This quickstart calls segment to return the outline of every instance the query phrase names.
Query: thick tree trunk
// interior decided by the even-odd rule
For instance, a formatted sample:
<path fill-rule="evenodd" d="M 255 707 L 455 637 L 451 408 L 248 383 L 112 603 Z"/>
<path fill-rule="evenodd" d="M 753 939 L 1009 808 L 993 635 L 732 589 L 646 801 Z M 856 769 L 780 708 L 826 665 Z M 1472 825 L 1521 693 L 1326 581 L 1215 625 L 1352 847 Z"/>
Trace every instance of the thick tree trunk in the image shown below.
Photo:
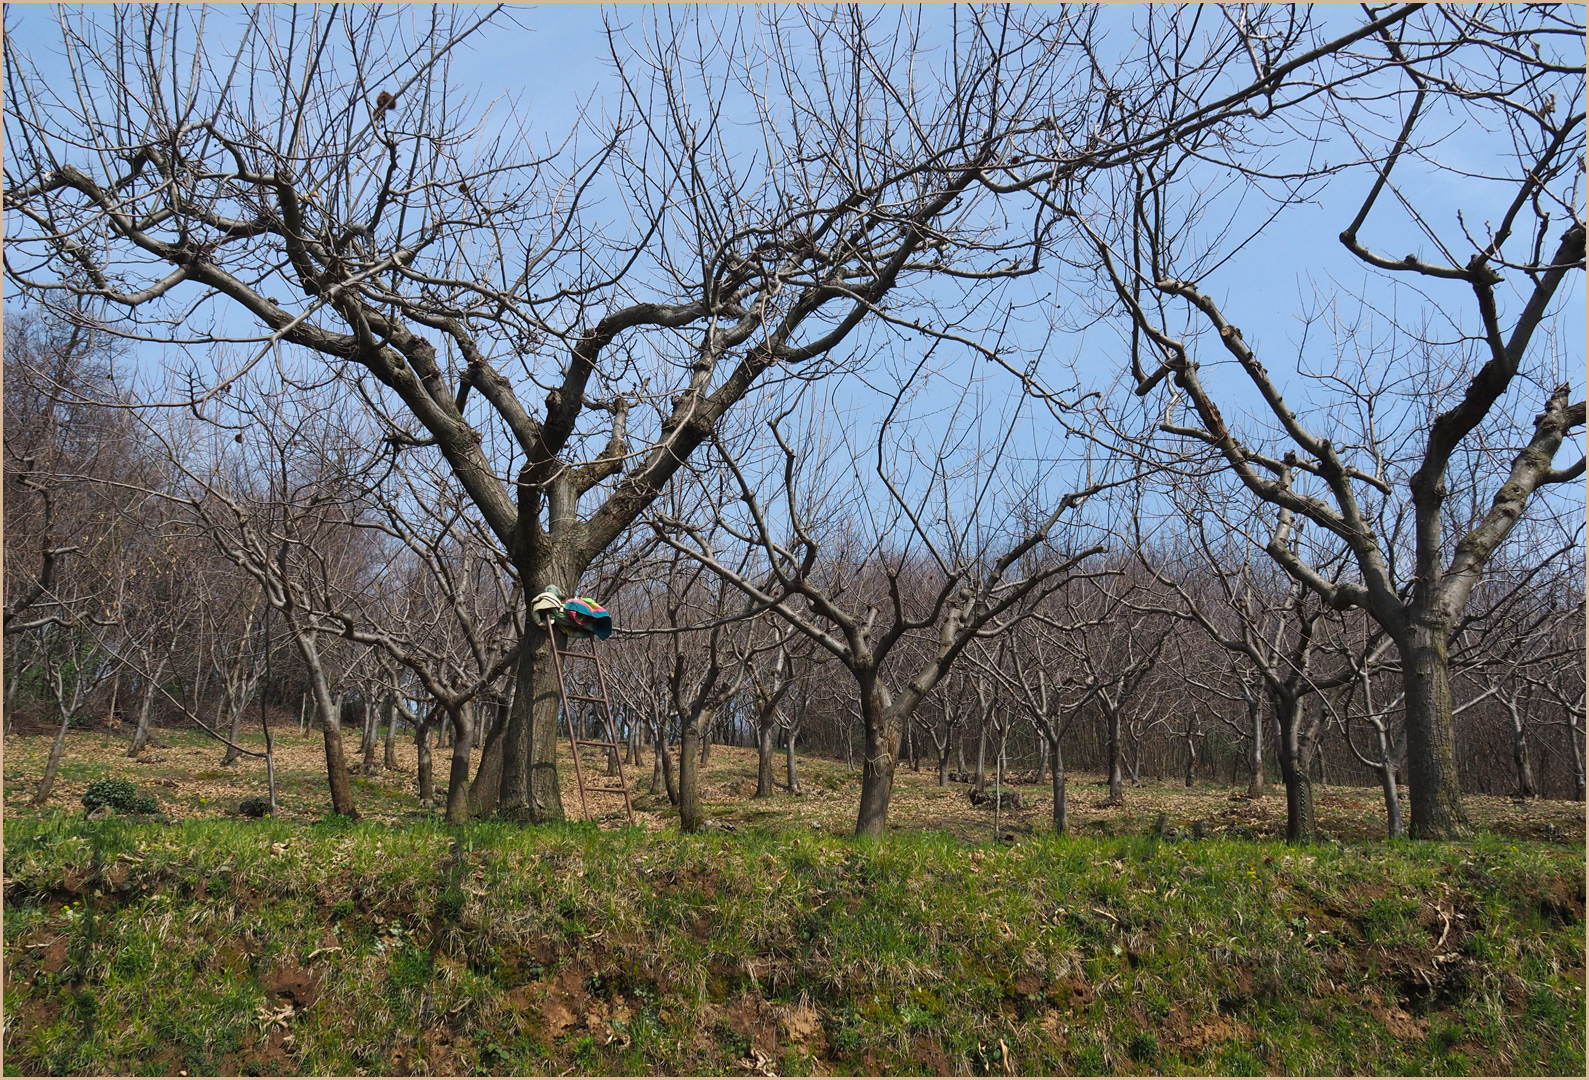
<path fill-rule="evenodd" d="M 1445 629 L 1427 622 L 1414 623 L 1399 644 L 1402 657 L 1406 718 L 1409 793 L 1411 805 L 1410 833 L 1416 839 L 1450 839 L 1467 835 L 1470 826 L 1463 805 L 1456 759 L 1455 733 Z"/>
<path fill-rule="evenodd" d="M 948 783 L 949 765 L 949 752 L 948 747 L 944 747 L 940 752 L 938 756 L 938 787 L 947 787 Z"/>
<path fill-rule="evenodd" d="M 899 748 L 898 720 L 890 715 L 888 703 L 878 700 L 879 694 L 875 691 L 863 699 L 865 758 L 863 762 L 862 787 L 855 836 L 880 839 L 884 833 Z"/>
<path fill-rule="evenodd" d="M 758 761 L 757 788 L 753 798 L 771 798 L 774 793 L 773 769 L 771 760 L 775 742 L 776 726 L 770 722 L 758 725 Z"/>
<path fill-rule="evenodd" d="M 1279 735 L 1277 747 L 1287 798 L 1287 842 L 1296 844 L 1317 842 L 1317 832 L 1311 783 L 1307 775 L 1307 764 L 1301 757 L 1301 703 L 1293 699 L 1288 701 L 1277 698 L 1273 704 Z"/>
<path fill-rule="evenodd" d="M 480 761 L 470 787 L 469 806 L 471 813 L 478 817 L 488 816 L 495 812 L 500 795 L 506 715 L 500 703 L 493 701 L 491 707 L 493 722 L 484 740 Z"/>
<path fill-rule="evenodd" d="M 470 820 L 469 795 L 469 778 L 474 730 L 473 711 L 470 702 L 448 710 L 454 734 L 449 779 L 449 790 L 446 808 L 446 819 L 449 824 L 462 824 Z"/>
<path fill-rule="evenodd" d="M 515 681 L 515 690 L 505 737 L 499 814 L 507 818 L 537 822 L 565 820 L 556 764 L 557 729 L 560 706 L 555 661 L 545 627 L 532 622 L 526 629 Z"/>
<path fill-rule="evenodd" d="M 683 728 L 679 756 L 679 784 L 678 801 L 681 831 L 696 832 L 705 820 L 699 792 L 699 778 L 703 733 L 709 726 L 712 718 L 710 710 L 703 710 L 701 714 L 686 719 Z"/>
<path fill-rule="evenodd" d="M 1568 725 L 1568 737 L 1571 748 L 1574 767 L 1575 793 L 1575 801 L 1583 804 L 1586 800 L 1586 784 L 1584 751 L 1578 730 L 1573 725 Z"/>

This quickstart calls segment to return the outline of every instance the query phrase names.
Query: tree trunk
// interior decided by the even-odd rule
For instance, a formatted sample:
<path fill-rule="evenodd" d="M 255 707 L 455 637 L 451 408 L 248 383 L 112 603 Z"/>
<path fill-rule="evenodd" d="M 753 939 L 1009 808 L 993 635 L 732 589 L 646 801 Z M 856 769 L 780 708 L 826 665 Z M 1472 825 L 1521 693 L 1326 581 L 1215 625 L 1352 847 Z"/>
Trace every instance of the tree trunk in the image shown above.
<path fill-rule="evenodd" d="M 938 787 L 946 787 L 948 784 L 949 762 L 949 748 L 946 746 L 940 750 L 938 757 Z"/>
<path fill-rule="evenodd" d="M 1276 722 L 1279 730 L 1278 750 L 1287 799 L 1287 842 L 1296 844 L 1317 842 L 1317 834 L 1311 783 L 1307 775 L 1307 763 L 1301 759 L 1301 703 L 1295 699 L 1285 700 L 1277 697 L 1273 704 Z"/>
<path fill-rule="evenodd" d="M 496 811 L 500 794 L 503 761 L 504 736 L 506 728 L 506 715 L 501 703 L 494 700 L 491 704 L 493 722 L 484 739 L 481 757 L 474 779 L 470 786 L 469 807 L 472 814 L 478 817 L 488 816 Z"/>
<path fill-rule="evenodd" d="M 757 787 L 754 798 L 771 798 L 774 793 L 773 770 L 771 760 L 775 742 L 776 726 L 769 721 L 758 725 L 758 762 Z"/>
<path fill-rule="evenodd" d="M 1398 644 L 1402 655 L 1412 836 L 1418 839 L 1453 839 L 1469 833 L 1469 824 L 1462 801 L 1455 747 L 1455 727 L 1449 680 L 1449 662 L 1444 628 L 1427 622 L 1415 622 Z"/>
<path fill-rule="evenodd" d="M 1197 758 L 1197 754 L 1195 742 L 1195 736 L 1188 734 L 1185 738 L 1187 753 L 1187 760 L 1184 778 L 1184 787 L 1189 789 L 1194 786 L 1195 778 L 1195 769 Z"/>
<path fill-rule="evenodd" d="M 1108 728 L 1107 751 L 1108 755 L 1109 791 L 1108 801 L 1115 803 L 1123 802 L 1123 778 L 1121 754 L 1121 718 L 1118 710 L 1106 708 Z"/>
<path fill-rule="evenodd" d="M 311 635 L 300 631 L 293 634 L 311 676 L 311 687 L 323 728 L 323 739 L 333 813 L 354 819 L 359 817 L 353 798 L 350 780 L 344 756 L 338 702 L 333 700 L 320 661 L 316 645 Z"/>
<path fill-rule="evenodd" d="M 384 745 L 383 766 L 388 769 L 397 769 L 399 764 L 395 751 L 395 740 L 398 717 L 394 695 L 388 695 L 384 706 L 386 714 L 386 732 Z"/>
<path fill-rule="evenodd" d="M 152 705 L 158 682 L 165 668 L 165 662 L 162 661 L 151 676 L 145 679 L 144 690 L 140 704 L 138 724 L 126 757 L 137 758 L 149 740 L 149 728 Z"/>
<path fill-rule="evenodd" d="M 446 821 L 450 824 L 463 824 L 470 819 L 469 794 L 470 758 L 474 733 L 473 708 L 469 702 L 447 710 L 454 734 L 449 779 L 449 790 L 446 808 Z"/>
<path fill-rule="evenodd" d="M 560 708 L 560 698 L 552 644 L 543 625 L 532 623 L 526 627 L 505 738 L 499 814 L 506 817 L 540 823 L 565 820 L 556 764 L 557 727 Z"/>
<path fill-rule="evenodd" d="M 1533 774 L 1526 734 L 1523 711 L 1519 709 L 1515 699 L 1508 699 L 1505 703 L 1511 719 L 1513 761 L 1517 779 L 1518 797 L 1527 799 L 1538 798 L 1538 793 Z"/>
<path fill-rule="evenodd" d="M 1267 782 L 1263 736 L 1264 724 L 1258 711 L 1254 708 L 1250 715 L 1253 731 L 1250 752 L 1250 780 L 1247 795 L 1253 799 L 1263 798 Z"/>
<path fill-rule="evenodd" d="M 430 809 L 435 803 L 433 763 L 430 742 L 430 738 L 438 710 L 433 706 L 416 726 L 415 732 L 417 759 L 417 773 L 419 804 L 421 808 Z"/>
<path fill-rule="evenodd" d="M 246 707 L 246 702 L 238 702 L 231 700 L 231 694 L 227 694 L 227 705 L 233 705 L 229 736 L 229 742 L 220 764 L 224 766 L 229 765 L 242 755 L 238 748 L 243 717 Z"/>
<path fill-rule="evenodd" d="M 57 707 L 62 721 L 50 749 L 45 771 L 36 789 L 32 802 L 34 806 L 42 806 L 49 797 L 58 771 L 66 737 L 73 717 L 81 701 L 80 680 L 76 685 L 80 688 L 73 693 L 70 701 L 62 700 L 65 696 L 59 680 L 57 686 Z"/>
<path fill-rule="evenodd" d="M 712 718 L 710 709 L 703 709 L 700 713 L 684 721 L 679 756 L 679 786 L 678 801 L 681 831 L 696 832 L 705 820 L 699 792 L 699 775 L 703 746 L 703 732 L 709 728 Z"/>
<path fill-rule="evenodd" d="M 1571 746 L 1574 769 L 1575 791 L 1575 801 L 1583 804 L 1586 800 L 1586 785 L 1585 766 L 1583 748 L 1580 738 L 1580 733 L 1574 725 L 1568 724 L 1568 738 Z"/>
<path fill-rule="evenodd" d="M 362 761 L 361 769 L 367 776 L 377 772 L 376 754 L 379 741 L 378 734 L 378 714 L 367 694 L 362 700 L 364 722 L 361 734 Z"/>
<path fill-rule="evenodd" d="M 1051 744 L 1052 760 L 1052 787 L 1053 801 L 1052 818 L 1054 830 L 1057 834 L 1064 835 L 1068 832 L 1068 825 L 1066 791 L 1066 778 L 1059 739 L 1051 736 L 1047 741 Z"/>
<path fill-rule="evenodd" d="M 790 794 L 799 794 L 802 790 L 798 781 L 796 754 L 795 746 L 799 728 L 795 727 L 789 730 L 785 748 L 786 762 L 786 783 Z M 1582 801 L 1581 790 L 1580 786 L 1580 801 Z"/>
<path fill-rule="evenodd" d="M 660 761 L 664 788 L 671 805 L 678 806 L 680 799 L 679 787 L 672 752 L 666 743 L 665 736 L 663 741 L 659 741 L 657 751 Z"/>
<path fill-rule="evenodd" d="M 979 726 L 979 733 L 977 751 L 977 759 L 975 777 L 975 790 L 980 794 L 985 788 L 985 764 L 987 733 L 986 723 Z"/>
<path fill-rule="evenodd" d="M 865 750 L 861 796 L 855 835 L 879 840 L 884 834 L 899 745 L 898 721 L 889 715 L 890 704 L 879 689 L 867 693 L 863 691 L 863 710 Z"/>
<path fill-rule="evenodd" d="M 106 718 L 107 725 L 113 729 L 119 727 L 117 719 L 117 711 L 119 692 L 122 676 L 122 669 L 118 667 L 113 678 Z"/>
<path fill-rule="evenodd" d="M 1380 779 L 1387 810 L 1387 838 L 1399 838 L 1405 835 L 1399 795 L 1397 788 L 1393 748 L 1382 723 L 1376 725 L 1380 751 Z"/>
<path fill-rule="evenodd" d="M 663 723 L 659 720 L 653 727 L 654 740 L 653 771 L 650 791 L 652 795 L 667 793 L 670 788 L 663 775 L 665 752 Z"/>

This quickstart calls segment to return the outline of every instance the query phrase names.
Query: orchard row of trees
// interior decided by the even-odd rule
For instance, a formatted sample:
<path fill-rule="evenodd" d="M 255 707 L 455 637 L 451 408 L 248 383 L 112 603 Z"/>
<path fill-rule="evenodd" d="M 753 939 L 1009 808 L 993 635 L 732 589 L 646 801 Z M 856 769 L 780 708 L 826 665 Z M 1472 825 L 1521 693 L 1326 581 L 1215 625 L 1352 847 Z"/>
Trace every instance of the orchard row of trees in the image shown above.
<path fill-rule="evenodd" d="M 250 703 L 313 703 L 335 812 L 355 814 L 341 723 L 358 715 L 369 761 L 377 723 L 419 730 L 422 798 L 432 798 L 431 734 L 451 743 L 447 816 L 562 817 L 554 751 L 560 718 L 550 642 L 526 602 L 550 584 L 608 602 L 624 632 L 608 646 L 632 758 L 649 746 L 686 829 L 701 823 L 696 766 L 715 733 L 759 745 L 765 795 L 779 738 L 795 785 L 794 745 L 851 756 L 863 774 L 856 832 L 879 835 L 901 760 L 1038 761 L 1063 828 L 1065 763 L 1106 769 L 1116 799 L 1126 776 L 1178 753 L 1188 778 L 1239 753 L 1255 789 L 1279 769 L 1293 838 L 1311 835 L 1313 774 L 1380 782 L 1391 826 L 1425 837 L 1460 835 L 1463 789 L 1506 782 L 1524 794 L 1583 786 L 1583 504 L 1569 493 L 1585 467 L 1555 460 L 1582 429 L 1583 64 L 1573 8 L 1404 6 L 1360 11 L 1003 9 L 935 16 L 839 9 L 654 12 L 605 28 L 613 98 L 556 133 L 470 100 L 459 62 L 483 32 L 514 29 L 501 10 L 263 9 L 231 22 L 147 7 L 63 11 L 50 49 L 24 50 L 7 11 L 6 178 L 6 696 L 54 702 L 61 739 L 100 682 L 139 716 L 175 708 L 237 752 Z M 1281 266 L 1307 286 L 1288 322 L 1244 301 L 1241 290 Z M 1297 243 L 1323 213 L 1337 257 Z"/>
<path fill-rule="evenodd" d="M 1113 800 L 1144 775 L 1245 782 L 1258 797 L 1274 775 L 1287 795 L 1290 836 L 1312 836 L 1314 782 L 1379 785 L 1391 836 L 1403 833 L 1407 730 L 1399 659 L 1384 631 L 1357 611 L 1337 612 L 1244 544 L 1230 515 L 1185 504 L 1185 482 L 1148 476 L 1090 496 L 1105 544 L 1032 547 L 999 578 L 1020 594 L 968 637 L 960 658 L 926 687 L 969 618 L 962 579 L 993 561 L 984 545 L 967 545 L 956 577 L 930 548 L 911 550 L 895 527 L 873 535 L 820 501 L 819 462 L 844 461 L 830 445 L 785 451 L 789 529 L 810 558 L 801 571 L 768 572 L 767 545 L 725 523 L 733 507 L 765 512 L 754 493 L 678 485 L 585 581 L 618 616 L 621 632 L 604 646 L 626 763 L 651 765 L 653 793 L 667 793 L 690 829 L 702 821 L 697 769 L 715 740 L 759 749 L 757 798 L 800 789 L 796 747 L 863 765 L 868 752 L 861 686 L 882 687 L 899 716 L 898 764 L 987 783 L 1049 782 L 1056 830 L 1066 828 L 1066 766 L 1105 773 Z M 382 448 L 368 418 L 340 406 L 334 388 L 296 399 L 233 391 L 231 424 L 82 402 L 116 384 L 115 352 L 84 330 L 23 318 L 7 326 L 7 535 L 40 539 L 8 546 L 6 716 L 49 708 L 61 745 L 73 721 L 125 716 L 129 757 L 148 747 L 152 720 L 208 726 L 227 765 L 243 754 L 242 725 L 268 702 L 280 723 L 321 718 L 333 769 L 351 767 L 339 740 L 344 719 L 360 728 L 361 770 L 389 766 L 399 730 L 420 747 L 417 797 L 437 801 L 430 753 L 439 737 L 452 751 L 444 805 L 455 821 L 496 810 L 515 653 L 526 615 L 521 585 L 440 473 L 409 473 Z M 1469 791 L 1584 799 L 1584 596 L 1570 521 L 1529 523 L 1535 558 L 1496 564 L 1450 645 L 1459 758 Z M 862 663 L 813 624 L 824 611 L 864 626 Z M 808 606 L 777 610 L 768 582 L 802 584 Z M 706 457 L 701 483 L 712 486 L 737 465 Z M 356 813 L 348 786 L 330 773 L 342 813 Z M 1144 539 L 1149 504 L 1159 506 L 1160 530 Z M 53 768 L 35 790 L 48 797 Z"/>

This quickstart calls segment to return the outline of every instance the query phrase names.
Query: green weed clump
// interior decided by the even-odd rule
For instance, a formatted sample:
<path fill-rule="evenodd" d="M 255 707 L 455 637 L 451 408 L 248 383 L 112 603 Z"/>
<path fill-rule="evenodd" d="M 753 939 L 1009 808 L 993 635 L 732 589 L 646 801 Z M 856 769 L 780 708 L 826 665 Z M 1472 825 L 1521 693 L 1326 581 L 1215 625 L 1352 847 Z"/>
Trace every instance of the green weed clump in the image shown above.
<path fill-rule="evenodd" d="M 206 820 L 173 827 L 57 816 L 6 829 L 6 1070 L 28 1073 L 697 1073 L 1540 1073 L 1583 1075 L 1583 855 L 1556 846 L 1496 841 L 1302 848 L 1240 842 L 1040 837 L 1012 846 L 976 847 L 940 834 L 899 834 L 871 844 L 801 830 L 699 835 L 497 823 L 388 829 L 367 823 Z"/>
<path fill-rule="evenodd" d="M 102 807 L 107 807 L 122 813 L 151 814 L 159 812 L 159 803 L 153 796 L 140 792 L 129 780 L 113 779 L 98 779 L 90 783 L 81 800 L 86 812 L 92 813 Z"/>

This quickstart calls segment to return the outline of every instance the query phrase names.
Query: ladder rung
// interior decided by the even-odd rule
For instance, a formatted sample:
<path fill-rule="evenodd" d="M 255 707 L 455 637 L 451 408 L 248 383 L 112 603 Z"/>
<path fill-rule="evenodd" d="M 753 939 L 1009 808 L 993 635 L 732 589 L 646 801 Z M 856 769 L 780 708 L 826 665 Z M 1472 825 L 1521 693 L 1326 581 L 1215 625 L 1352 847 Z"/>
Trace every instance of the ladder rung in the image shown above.
<path fill-rule="evenodd" d="M 576 744 L 581 747 L 590 746 L 608 748 L 615 750 L 623 749 L 621 744 L 608 741 L 597 741 L 581 739 L 576 739 Z"/>
<path fill-rule="evenodd" d="M 592 660 L 599 660 L 595 654 L 581 651 L 567 651 L 558 649 L 557 652 L 560 657 L 569 658 L 576 658 Z"/>
<path fill-rule="evenodd" d="M 593 792 L 623 794 L 627 792 L 627 789 L 622 787 L 585 787 L 586 792 Z"/>
<path fill-rule="evenodd" d="M 565 694 L 566 698 L 571 701 L 581 701 L 606 704 L 608 699 L 604 697 L 598 697 L 586 695 L 572 694 Z"/>

